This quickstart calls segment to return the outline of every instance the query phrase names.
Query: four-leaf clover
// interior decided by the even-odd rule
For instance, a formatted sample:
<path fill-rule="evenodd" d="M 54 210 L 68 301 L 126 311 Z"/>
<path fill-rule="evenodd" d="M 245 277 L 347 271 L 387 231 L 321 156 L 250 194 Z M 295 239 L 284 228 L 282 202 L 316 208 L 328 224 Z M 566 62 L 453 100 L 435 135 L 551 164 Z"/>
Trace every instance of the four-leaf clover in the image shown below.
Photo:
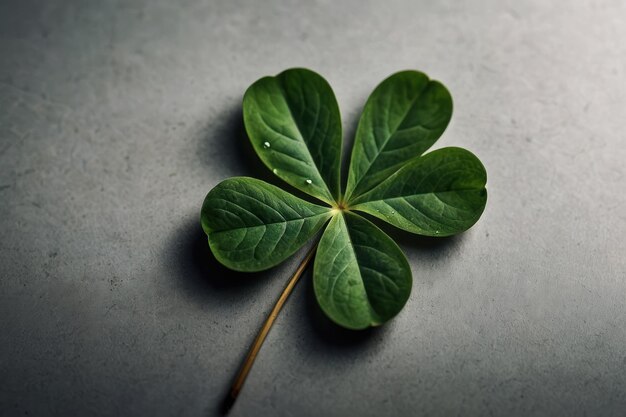
<path fill-rule="evenodd" d="M 319 201 L 315 203 L 303 200 L 275 186 L 254 178 L 236 177 L 223 181 L 209 192 L 202 207 L 201 222 L 215 258 L 229 268 L 241 271 L 260 271 L 279 264 L 299 249 L 325 227 L 318 245 L 313 274 L 314 292 L 320 307 L 332 321 L 347 328 L 359 329 L 382 324 L 396 315 L 409 299 L 412 282 L 411 269 L 402 251 L 394 241 L 361 213 L 365 213 L 406 231 L 420 235 L 440 237 L 454 235 L 471 227 L 483 213 L 487 198 L 485 169 L 476 156 L 463 148 L 447 147 L 424 154 L 443 133 L 452 116 L 452 100 L 447 88 L 418 71 L 397 72 L 382 82 L 369 97 L 357 128 L 345 191 L 341 187 L 340 169 L 342 145 L 342 132 L 339 108 L 334 94 L 326 79 L 308 69 L 289 69 L 276 76 L 260 78 L 244 93 L 243 108 L 245 127 L 253 147 L 262 161 L 279 178 Z"/>

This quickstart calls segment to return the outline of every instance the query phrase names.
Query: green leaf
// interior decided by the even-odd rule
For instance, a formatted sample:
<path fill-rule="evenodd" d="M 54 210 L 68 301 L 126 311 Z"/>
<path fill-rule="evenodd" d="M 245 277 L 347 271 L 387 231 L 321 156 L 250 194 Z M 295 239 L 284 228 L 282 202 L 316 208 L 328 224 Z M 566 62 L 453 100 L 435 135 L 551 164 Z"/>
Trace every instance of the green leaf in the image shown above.
<path fill-rule="evenodd" d="M 381 324 L 395 316 L 402 308 L 409 298 L 412 281 L 410 267 L 400 248 L 383 232 L 369 221 L 357 215 L 348 212 L 335 215 L 329 224 L 320 241 L 314 265 L 314 291 L 319 304 L 327 316 L 339 325 L 352 329 L 360 329 Z"/>
<path fill-rule="evenodd" d="M 485 186 L 487 178 L 485 168 L 476 156 L 462 148 L 450 147 L 433 151 L 406 165 L 372 190 L 353 201 L 352 209 L 365 212 L 384 220 L 395 226 L 413 233 L 430 236 L 449 236 L 466 230 L 478 220 L 484 210 L 487 198 Z"/>
<path fill-rule="evenodd" d="M 253 147 L 261 159 L 277 176 L 298 189 L 332 206 L 324 207 L 302 200 L 274 186 L 252 178 L 233 178 L 220 183 L 207 195 L 202 208 L 202 225 L 208 236 L 209 244 L 218 261 L 232 269 L 243 271 L 258 271 L 277 265 L 299 249 L 328 223 L 319 243 L 314 262 L 314 291 L 319 304 L 329 318 L 344 328 L 358 329 L 379 325 L 397 315 L 409 298 L 412 281 L 410 268 L 401 250 L 391 238 L 360 214 L 370 214 L 409 232 L 431 236 L 449 236 L 465 230 L 476 222 L 484 210 L 487 198 L 485 168 L 474 155 L 462 148 L 445 148 L 423 155 L 443 133 L 452 116 L 452 99 L 444 85 L 417 71 L 405 71 L 392 75 L 378 86 L 368 99 L 357 129 L 345 196 L 340 189 L 341 124 L 338 106 L 332 89 L 321 76 L 307 69 L 289 69 L 276 76 L 261 78 L 246 91 L 243 103 L 244 122 Z M 280 297 L 279 304 L 284 301 L 314 253 L 310 251 Z"/>
<path fill-rule="evenodd" d="M 240 271 L 257 271 L 267 269 L 280 263 L 300 248 L 317 232 L 332 215 L 331 209 L 310 203 L 296 197 L 274 186 L 253 178 L 235 177 L 223 181 L 210 191 L 204 201 L 201 214 L 202 227 L 208 236 L 209 245 L 216 258 L 227 267 Z"/>
<path fill-rule="evenodd" d="M 340 167 L 342 140 L 341 120 L 338 105 L 334 94 L 327 81 L 315 72 L 305 69 L 289 69 L 274 77 L 265 77 L 258 80 L 246 91 L 243 102 L 243 113 L 246 130 L 256 152 L 264 163 L 279 177 L 296 188 L 329 204 L 333 204 L 340 194 Z"/>
<path fill-rule="evenodd" d="M 452 113 L 452 99 L 447 89 L 440 82 L 430 80 L 424 73 L 413 71 L 404 71 L 392 75 L 381 83 L 369 97 L 358 125 L 351 159 L 346 194 L 347 201 L 364 193 L 373 188 L 396 171 L 409 160 L 418 157 L 434 144 L 444 131 L 450 121 Z"/>

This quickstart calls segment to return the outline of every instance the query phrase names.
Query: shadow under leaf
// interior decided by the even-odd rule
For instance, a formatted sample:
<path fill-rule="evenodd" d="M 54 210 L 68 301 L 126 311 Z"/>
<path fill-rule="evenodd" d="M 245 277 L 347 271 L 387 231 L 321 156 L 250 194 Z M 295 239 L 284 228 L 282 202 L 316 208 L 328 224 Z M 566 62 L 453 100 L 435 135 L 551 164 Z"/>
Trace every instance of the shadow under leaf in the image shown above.
<path fill-rule="evenodd" d="M 230 303 L 232 298 L 245 298 L 250 296 L 251 290 L 255 287 L 261 287 L 268 278 L 272 275 L 271 271 L 266 271 L 254 273 L 243 273 L 228 269 L 216 260 L 209 247 L 206 236 L 198 221 L 188 221 L 178 230 L 173 243 L 174 258 L 176 263 L 178 285 L 193 299 L 203 304 L 213 300 L 219 304 L 223 304 L 227 298 Z"/>

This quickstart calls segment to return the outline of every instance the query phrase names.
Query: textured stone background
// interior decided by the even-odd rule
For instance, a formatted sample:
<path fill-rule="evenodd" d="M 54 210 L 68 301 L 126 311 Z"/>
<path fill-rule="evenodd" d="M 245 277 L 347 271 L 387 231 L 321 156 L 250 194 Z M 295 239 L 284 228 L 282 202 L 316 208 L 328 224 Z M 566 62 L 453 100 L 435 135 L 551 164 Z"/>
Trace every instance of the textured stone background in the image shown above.
<path fill-rule="evenodd" d="M 358 333 L 340 330 L 323 318 L 312 297 L 310 275 L 306 275 L 269 336 L 232 416 L 375 416 L 390 415 L 623 416 L 626 409 L 626 134 L 626 2 L 619 0 L 575 1 L 278 1 L 2 1 L 0 5 L 0 415 L 209 416 L 217 414 L 218 405 L 259 326 L 302 254 L 270 272 L 244 276 L 223 270 L 211 259 L 198 220 L 201 201 L 210 188 L 232 175 L 264 176 L 242 135 L 240 102 L 245 88 L 258 78 L 294 66 L 307 66 L 323 74 L 335 88 L 349 136 L 370 90 L 389 73 L 408 68 L 420 69 L 449 86 L 455 101 L 454 120 L 436 147 L 458 145 L 474 151 L 488 167 L 490 197 L 484 217 L 468 233 L 446 240 L 400 239 L 415 274 L 410 302 L 397 318 L 380 329 Z"/>

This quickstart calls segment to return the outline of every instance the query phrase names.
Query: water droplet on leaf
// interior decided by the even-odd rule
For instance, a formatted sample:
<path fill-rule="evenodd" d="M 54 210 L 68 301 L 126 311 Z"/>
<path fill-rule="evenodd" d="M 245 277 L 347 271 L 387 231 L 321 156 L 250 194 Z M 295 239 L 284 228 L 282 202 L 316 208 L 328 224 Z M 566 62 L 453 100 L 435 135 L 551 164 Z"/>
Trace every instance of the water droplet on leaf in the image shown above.
<path fill-rule="evenodd" d="M 309 185 L 312 184 L 312 180 L 308 179 L 304 182 L 307 182 L 305 183 Z"/>
<path fill-rule="evenodd" d="M 278 170 L 275 168 L 271 171 L 275 174 L 278 174 Z"/>
<path fill-rule="evenodd" d="M 270 143 L 266 141 L 266 142 L 263 143 L 263 147 L 267 149 L 268 148 L 270 148 Z"/>

